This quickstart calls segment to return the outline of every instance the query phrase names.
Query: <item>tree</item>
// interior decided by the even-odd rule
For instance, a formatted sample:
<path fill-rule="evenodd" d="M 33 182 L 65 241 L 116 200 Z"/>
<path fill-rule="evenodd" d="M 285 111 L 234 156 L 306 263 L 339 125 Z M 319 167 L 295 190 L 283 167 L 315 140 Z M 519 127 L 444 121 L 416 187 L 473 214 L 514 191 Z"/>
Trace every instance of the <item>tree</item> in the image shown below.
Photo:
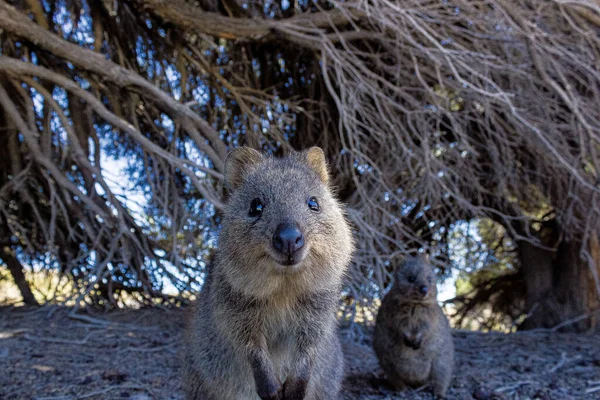
<path fill-rule="evenodd" d="M 50 264 L 79 283 L 78 300 L 97 296 L 112 305 L 120 291 L 137 296 L 141 301 L 174 300 L 162 294 L 161 279 L 166 276 L 182 292 L 197 280 L 218 228 L 224 158 L 230 147 L 247 144 L 276 154 L 320 144 L 331 159 L 340 195 L 347 204 L 360 246 L 345 290 L 349 299 L 375 299 L 387 285 L 393 258 L 425 248 L 442 265 L 448 265 L 449 230 L 458 221 L 488 218 L 502 225 L 519 250 L 519 266 L 527 293 L 524 312 L 548 299 L 547 290 L 559 296 L 562 306 L 556 316 L 534 313 L 527 324 L 539 327 L 595 311 L 600 288 L 597 280 L 583 280 L 584 272 L 597 276 L 598 197 L 600 108 L 596 90 L 600 77 L 597 66 L 599 9 L 585 2 L 522 2 L 518 0 L 374 2 L 335 1 L 247 2 L 232 0 L 194 4 L 181 0 L 125 0 L 106 2 L 26 0 L 0 4 L 0 21 L 2 46 L 0 99 L 13 146 L 0 171 L 15 170 L 1 182 L 2 237 L 10 237 L 10 250 L 49 257 Z M 149 200 L 145 210 L 149 224 L 136 218 L 103 178 L 101 152 L 129 157 L 129 171 Z M 583 298 L 559 294 L 561 285 L 539 285 L 549 267 L 531 268 L 527 260 L 543 249 L 555 280 L 567 275 Z M 32 211 L 13 219 L 8 199 L 18 194 Z M 549 243 L 538 228 L 555 219 L 555 242 Z"/>

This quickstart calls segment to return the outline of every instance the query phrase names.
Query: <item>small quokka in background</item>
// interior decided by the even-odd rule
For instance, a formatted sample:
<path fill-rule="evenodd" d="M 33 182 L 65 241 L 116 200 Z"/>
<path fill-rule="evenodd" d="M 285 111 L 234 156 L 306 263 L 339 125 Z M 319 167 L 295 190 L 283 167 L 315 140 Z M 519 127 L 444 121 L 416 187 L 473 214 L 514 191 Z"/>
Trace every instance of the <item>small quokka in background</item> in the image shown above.
<path fill-rule="evenodd" d="M 187 400 L 322 399 L 337 399 L 343 375 L 343 357 L 337 333 L 336 313 L 342 278 L 353 253 L 353 238 L 342 208 L 332 193 L 325 157 L 321 149 L 315 147 L 283 158 L 264 157 L 251 148 L 239 148 L 228 155 L 225 165 L 225 182 L 230 195 L 226 205 L 219 240 L 219 247 L 185 334 L 184 357 L 184 388 Z"/>
<path fill-rule="evenodd" d="M 436 275 L 433 266 L 423 257 L 407 258 L 394 272 L 395 281 L 391 289 L 383 300 L 376 321 L 373 345 L 376 354 L 390 384 L 398 390 L 408 387 L 418 387 L 430 383 L 437 397 L 445 397 L 454 370 L 454 346 L 448 321 L 437 301 Z"/>

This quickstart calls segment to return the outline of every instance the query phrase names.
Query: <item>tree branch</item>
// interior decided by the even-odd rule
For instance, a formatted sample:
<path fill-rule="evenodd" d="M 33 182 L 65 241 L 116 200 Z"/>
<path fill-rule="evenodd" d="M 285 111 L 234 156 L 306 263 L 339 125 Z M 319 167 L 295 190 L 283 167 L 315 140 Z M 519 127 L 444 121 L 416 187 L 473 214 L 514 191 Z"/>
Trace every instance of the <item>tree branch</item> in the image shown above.
<path fill-rule="evenodd" d="M 325 29 L 348 24 L 350 17 L 356 17 L 362 14 L 355 10 L 343 10 L 338 8 L 328 11 L 322 11 L 314 13 L 307 12 L 281 20 L 255 19 L 227 17 L 217 13 L 205 11 L 198 7 L 181 0 L 141 0 L 145 8 L 164 20 L 173 23 L 183 30 L 196 32 L 220 38 L 232 40 L 253 40 L 266 39 L 267 36 L 272 35 L 277 31 L 285 31 L 291 27 Z"/>
<path fill-rule="evenodd" d="M 211 126 L 188 107 L 177 102 L 173 98 L 133 71 L 122 67 L 108 60 L 101 54 L 71 43 L 48 31 L 33 22 L 23 14 L 5 2 L 0 0 L 0 27 L 35 44 L 60 57 L 64 58 L 82 69 L 93 72 L 108 79 L 120 87 L 134 86 L 153 99 L 159 102 L 172 111 L 180 115 L 200 128 L 202 132 L 211 143 L 212 148 L 207 146 L 204 141 L 194 129 L 188 129 L 188 132 L 200 149 L 204 151 L 219 171 L 223 171 L 224 161 L 226 154 L 225 146 L 218 134 Z"/>

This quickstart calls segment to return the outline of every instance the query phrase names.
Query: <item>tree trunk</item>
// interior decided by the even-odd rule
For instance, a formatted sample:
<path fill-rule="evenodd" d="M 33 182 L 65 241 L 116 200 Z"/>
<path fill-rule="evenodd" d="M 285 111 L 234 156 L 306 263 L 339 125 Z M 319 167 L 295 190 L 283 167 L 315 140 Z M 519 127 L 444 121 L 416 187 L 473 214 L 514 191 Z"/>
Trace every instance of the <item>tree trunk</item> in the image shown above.
<path fill-rule="evenodd" d="M 566 321 L 572 320 L 582 316 L 588 316 L 561 328 L 562 331 L 575 331 L 580 332 L 594 329 L 598 324 L 594 314 L 599 311 L 600 287 L 598 283 L 598 277 L 600 270 L 600 247 L 597 235 L 590 239 L 588 244 L 589 256 L 585 258 L 581 257 L 581 242 L 561 240 L 555 251 L 540 248 L 530 243 L 522 241 L 518 243 L 520 260 L 526 288 L 526 311 L 529 315 L 522 324 L 521 329 L 552 328 Z M 595 265 L 590 265 L 589 260 L 593 260 Z M 547 241 L 543 241 L 548 245 L 553 245 Z"/>
<path fill-rule="evenodd" d="M 28 282 L 26 280 L 23 267 L 17 258 L 9 248 L 5 247 L 6 248 L 0 248 L 0 257 L 6 264 L 10 273 L 22 296 L 23 300 L 26 305 L 39 305 L 32 292 Z"/>

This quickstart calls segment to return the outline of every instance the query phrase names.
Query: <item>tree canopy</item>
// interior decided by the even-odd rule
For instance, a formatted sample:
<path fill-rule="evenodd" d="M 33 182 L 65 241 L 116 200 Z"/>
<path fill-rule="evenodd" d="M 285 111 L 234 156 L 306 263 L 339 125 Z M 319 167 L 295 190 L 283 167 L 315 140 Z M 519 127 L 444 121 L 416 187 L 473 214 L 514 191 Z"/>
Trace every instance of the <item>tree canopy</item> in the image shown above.
<path fill-rule="evenodd" d="M 527 257 L 540 250 L 554 263 L 558 254 L 569 254 L 551 274 L 556 280 L 558 271 L 574 270 L 585 285 L 586 297 L 558 317 L 562 320 L 595 309 L 600 292 L 598 239 L 600 176 L 600 6 L 589 2 L 497 0 L 471 1 L 311 1 L 175 0 L 62 1 L 22 0 L 0 3 L 0 127 L 0 258 L 16 272 L 21 264 L 42 265 L 67 278 L 78 301 L 117 305 L 125 292 L 145 303 L 178 301 L 200 286 L 204 268 L 213 251 L 223 202 L 222 175 L 227 150 L 245 144 L 276 155 L 318 144 L 328 155 L 339 196 L 348 206 L 348 215 L 355 228 L 358 248 L 344 292 L 350 316 L 363 301 L 367 305 L 387 287 L 396 258 L 426 250 L 442 270 L 503 266 L 501 274 L 482 275 L 479 294 L 497 306 L 512 298 L 502 310 L 517 319 L 541 301 L 537 288 L 558 291 L 554 286 L 535 286 Z M 104 171 L 111 157 L 128 159 L 127 176 L 145 200 L 136 208 L 107 181 Z M 462 248 L 478 257 L 464 258 L 455 238 L 465 241 L 470 232 L 459 228 L 467 221 L 482 221 L 483 246 Z M 166 281 L 178 290 L 176 297 L 163 292 Z M 512 286 L 505 297 L 489 287 Z"/>

